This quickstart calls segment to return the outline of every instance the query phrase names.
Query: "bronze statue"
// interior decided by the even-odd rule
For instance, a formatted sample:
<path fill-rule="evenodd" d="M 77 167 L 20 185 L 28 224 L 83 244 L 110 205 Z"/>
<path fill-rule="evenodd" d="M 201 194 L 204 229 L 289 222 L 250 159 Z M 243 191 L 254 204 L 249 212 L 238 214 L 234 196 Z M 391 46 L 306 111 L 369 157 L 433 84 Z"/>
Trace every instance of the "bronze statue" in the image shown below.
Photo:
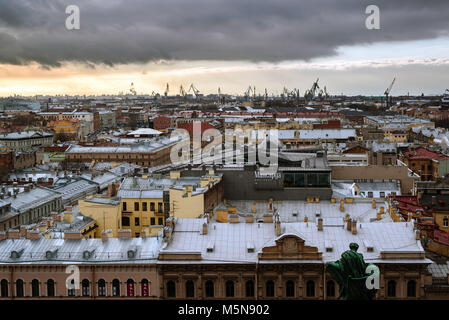
<path fill-rule="evenodd" d="M 366 273 L 367 267 L 372 264 L 366 264 L 363 258 L 363 254 L 357 253 L 359 247 L 357 243 L 351 243 L 349 246 L 350 249 L 342 253 L 341 259 L 335 262 L 331 262 L 326 265 L 326 270 L 330 273 L 333 278 L 339 285 L 339 295 L 338 299 L 347 300 L 371 300 L 374 298 L 377 291 L 376 289 L 369 289 L 366 284 L 366 279 L 372 275 L 373 275 L 374 271 L 369 274 Z"/>

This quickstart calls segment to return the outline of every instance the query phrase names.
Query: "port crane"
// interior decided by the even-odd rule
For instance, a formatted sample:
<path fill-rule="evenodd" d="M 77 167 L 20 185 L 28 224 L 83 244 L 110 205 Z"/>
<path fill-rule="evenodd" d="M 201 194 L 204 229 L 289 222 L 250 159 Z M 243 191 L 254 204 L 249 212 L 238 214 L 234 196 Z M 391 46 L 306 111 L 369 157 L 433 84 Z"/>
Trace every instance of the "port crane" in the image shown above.
<path fill-rule="evenodd" d="M 187 93 L 181 84 L 180 88 L 180 92 L 179 90 L 181 96 L 185 97 L 187 94 Z"/>
<path fill-rule="evenodd" d="M 388 109 L 390 105 L 390 98 L 389 96 L 392 88 L 395 82 L 396 78 L 394 78 L 389 87 L 385 90 L 384 94 L 386 97 L 386 108 Z"/>
<path fill-rule="evenodd" d="M 189 88 L 188 92 L 192 91 L 194 93 L 195 97 L 198 97 L 199 95 L 199 90 L 196 88 L 195 87 L 193 84 L 194 83 L 192 83 Z"/>
<path fill-rule="evenodd" d="M 318 84 L 319 78 L 317 78 L 317 79 L 313 84 L 311 88 L 311 89 L 305 91 L 304 97 L 306 101 L 312 101 L 315 96 L 317 90 L 321 88 L 319 86 Z"/>
<path fill-rule="evenodd" d="M 169 85 L 167 82 L 165 92 L 164 91 L 164 96 L 167 97 L 169 92 Z"/>

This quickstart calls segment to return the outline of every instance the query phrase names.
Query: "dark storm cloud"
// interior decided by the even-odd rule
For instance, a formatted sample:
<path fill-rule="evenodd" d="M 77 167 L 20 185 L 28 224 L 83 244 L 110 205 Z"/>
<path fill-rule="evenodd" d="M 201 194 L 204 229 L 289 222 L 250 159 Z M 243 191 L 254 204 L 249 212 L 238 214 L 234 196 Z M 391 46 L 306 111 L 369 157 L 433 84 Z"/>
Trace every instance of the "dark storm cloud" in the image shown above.
<path fill-rule="evenodd" d="M 373 1 L 355 0 L 338 1 L 332 0 L 297 0 L 277 1 L 255 0 L 111 0 L 0 0 L 0 63 L 24 64 L 35 61 L 45 66 L 58 66 L 65 61 L 78 61 L 90 64 L 102 63 L 109 65 L 165 59 L 192 60 L 231 60 L 278 61 L 295 59 L 306 60 L 313 58 L 335 55 L 338 46 L 387 41 L 403 41 L 434 38 L 449 33 L 449 0 L 377 0 Z M 365 29 L 365 8 L 370 4 L 379 5 L 381 12 L 381 30 L 374 31 Z M 81 29 L 69 31 L 65 29 L 65 7 L 73 4 L 78 5 L 81 12 Z"/>

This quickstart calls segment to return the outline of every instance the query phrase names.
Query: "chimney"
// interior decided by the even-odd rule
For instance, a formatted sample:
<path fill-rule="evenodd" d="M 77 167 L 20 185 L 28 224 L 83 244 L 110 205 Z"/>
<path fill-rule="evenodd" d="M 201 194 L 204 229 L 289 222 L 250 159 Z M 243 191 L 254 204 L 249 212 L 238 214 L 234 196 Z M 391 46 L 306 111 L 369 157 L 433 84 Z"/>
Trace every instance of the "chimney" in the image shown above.
<path fill-rule="evenodd" d="M 349 218 L 347 221 L 346 227 L 347 225 L 347 230 L 350 231 L 352 230 L 352 219 Z"/>
<path fill-rule="evenodd" d="M 340 201 L 340 211 L 343 212 L 344 212 L 344 201 L 342 198 Z"/>
<path fill-rule="evenodd" d="M 256 203 L 254 203 L 253 206 L 252 213 L 255 213 L 253 214 L 257 213 Z"/>
<path fill-rule="evenodd" d="M 19 231 L 20 230 L 13 229 L 9 229 L 7 233 L 8 240 L 9 239 L 18 239 L 20 238 Z"/>
<path fill-rule="evenodd" d="M 377 211 L 377 215 L 376 218 L 378 221 L 381 220 L 381 215 L 380 210 L 378 213 Z"/>
<path fill-rule="evenodd" d="M 112 230 L 106 230 L 102 232 L 101 235 L 102 242 L 106 242 L 107 241 L 110 236 L 111 238 Z"/>
<path fill-rule="evenodd" d="M 273 203 L 271 199 L 269 201 L 269 212 L 273 212 Z"/>
<path fill-rule="evenodd" d="M 416 240 L 420 240 L 421 236 L 420 238 L 420 232 L 421 231 L 417 230 L 415 232 L 415 238 Z"/>
<path fill-rule="evenodd" d="M 147 231 L 146 230 L 142 230 L 141 234 L 141 238 L 144 238 L 142 239 L 147 238 Z"/>
<path fill-rule="evenodd" d="M 275 233 L 278 238 L 281 234 L 281 225 L 279 217 L 277 215 L 275 222 Z"/>
<path fill-rule="evenodd" d="M 56 221 L 57 219 L 58 213 L 53 211 L 50 213 L 51 218 Z"/>
<path fill-rule="evenodd" d="M 207 235 L 208 231 L 208 225 L 207 223 L 203 223 L 202 228 L 202 233 L 203 235 Z"/>
<path fill-rule="evenodd" d="M 318 218 L 318 231 L 323 231 L 323 220 L 322 218 Z"/>
<path fill-rule="evenodd" d="M 308 222 L 308 217 L 306 216 L 304 216 L 304 222 Z"/>
<path fill-rule="evenodd" d="M 82 235 L 81 232 L 77 231 L 66 231 L 64 234 L 64 239 L 72 239 L 77 240 L 82 239 Z"/>
<path fill-rule="evenodd" d="M 40 238 L 40 233 L 36 230 L 28 230 L 26 234 L 26 239 L 35 240 L 39 240 Z"/>
<path fill-rule="evenodd" d="M 353 235 L 356 235 L 357 233 L 357 221 L 355 220 L 353 220 L 351 226 L 351 230 Z"/>
<path fill-rule="evenodd" d="M 6 232 L 2 231 L 0 233 L 0 241 L 5 240 L 6 240 L 7 237 Z"/>
<path fill-rule="evenodd" d="M 373 198 L 372 203 L 372 208 L 375 209 L 376 207 L 376 202 Z"/>
<path fill-rule="evenodd" d="M 410 222 L 411 221 L 413 216 L 411 212 L 409 212 L 408 215 L 408 220 L 406 221 Z"/>
<path fill-rule="evenodd" d="M 229 214 L 228 219 L 230 224 L 231 223 L 239 223 L 239 216 L 236 214 Z"/>
<path fill-rule="evenodd" d="M 271 214 L 264 214 L 263 217 L 263 222 L 266 223 L 273 223 L 273 215 Z"/>
<path fill-rule="evenodd" d="M 22 237 L 26 237 L 27 233 L 27 230 L 25 226 L 20 226 L 19 236 Z"/>
<path fill-rule="evenodd" d="M 131 230 L 129 229 L 119 229 L 118 232 L 118 238 L 131 238 Z"/>
<path fill-rule="evenodd" d="M 165 224 L 166 226 L 174 228 L 174 218 L 172 217 L 170 217 L 166 219 L 166 224 Z"/>
<path fill-rule="evenodd" d="M 253 223 L 254 221 L 254 216 L 251 214 L 247 214 L 245 217 L 246 224 L 247 223 Z"/>
<path fill-rule="evenodd" d="M 25 192 L 29 192 L 30 190 L 30 186 L 27 184 L 28 185 L 24 185 L 24 190 Z"/>

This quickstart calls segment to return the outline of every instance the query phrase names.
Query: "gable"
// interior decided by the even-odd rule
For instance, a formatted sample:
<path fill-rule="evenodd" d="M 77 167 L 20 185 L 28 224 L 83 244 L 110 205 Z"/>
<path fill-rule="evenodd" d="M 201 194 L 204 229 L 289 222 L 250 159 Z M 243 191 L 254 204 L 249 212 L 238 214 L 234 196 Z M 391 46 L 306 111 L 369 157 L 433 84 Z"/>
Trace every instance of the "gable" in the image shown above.
<path fill-rule="evenodd" d="M 258 254 L 259 259 L 264 260 L 292 259 L 303 260 L 322 260 L 322 253 L 317 251 L 319 248 L 305 245 L 305 241 L 297 235 L 291 234 L 287 234 L 281 236 L 275 240 L 275 246 L 267 246 L 262 248 L 262 252 Z"/>

